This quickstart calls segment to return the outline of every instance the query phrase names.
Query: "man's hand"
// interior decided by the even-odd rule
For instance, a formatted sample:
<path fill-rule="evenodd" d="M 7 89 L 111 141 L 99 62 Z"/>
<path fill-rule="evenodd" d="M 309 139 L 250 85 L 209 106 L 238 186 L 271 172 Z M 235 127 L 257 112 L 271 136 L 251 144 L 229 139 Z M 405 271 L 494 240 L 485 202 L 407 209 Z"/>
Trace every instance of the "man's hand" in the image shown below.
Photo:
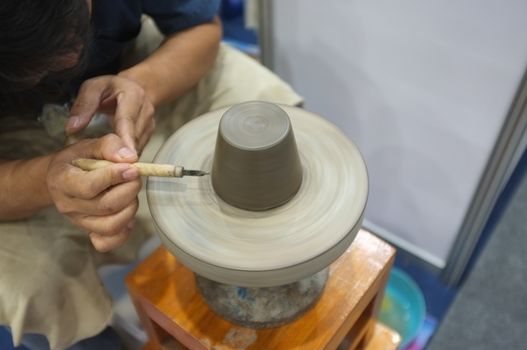
<path fill-rule="evenodd" d="M 127 238 L 133 226 L 133 219 L 138 207 L 137 195 L 141 187 L 138 171 L 128 163 L 137 161 L 137 156 L 120 137 L 111 134 L 99 139 L 84 140 L 66 148 L 55 155 L 50 162 L 47 175 L 47 187 L 54 204 L 60 212 L 68 217 L 76 225 L 87 230 L 90 234 L 90 238 L 95 248 L 100 251 L 107 251 L 121 245 Z M 86 172 L 72 165 L 71 161 L 77 158 L 87 158 L 104 159 L 119 163 L 106 168 Z"/>
<path fill-rule="evenodd" d="M 111 116 L 110 121 L 117 135 L 121 137 L 125 146 L 137 152 L 142 150 L 148 141 L 155 127 L 154 115 L 155 109 L 142 87 L 135 82 L 125 77 L 109 75 L 89 79 L 82 84 L 77 97 L 71 109 L 70 118 L 66 127 L 68 133 L 72 134 L 81 130 L 87 126 L 95 113 L 99 111 L 104 112 Z"/>

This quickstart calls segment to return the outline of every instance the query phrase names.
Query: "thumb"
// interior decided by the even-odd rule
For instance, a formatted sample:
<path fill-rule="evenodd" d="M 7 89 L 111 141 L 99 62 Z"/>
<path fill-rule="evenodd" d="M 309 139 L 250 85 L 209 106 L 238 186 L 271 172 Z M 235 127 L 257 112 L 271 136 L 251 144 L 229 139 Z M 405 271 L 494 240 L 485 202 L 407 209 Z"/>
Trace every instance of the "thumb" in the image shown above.
<path fill-rule="evenodd" d="M 73 134 L 83 129 L 87 126 L 98 109 L 105 93 L 107 86 L 106 79 L 92 79 L 83 83 L 73 104 L 70 111 L 70 117 L 66 126 L 66 132 L 69 134 Z"/>

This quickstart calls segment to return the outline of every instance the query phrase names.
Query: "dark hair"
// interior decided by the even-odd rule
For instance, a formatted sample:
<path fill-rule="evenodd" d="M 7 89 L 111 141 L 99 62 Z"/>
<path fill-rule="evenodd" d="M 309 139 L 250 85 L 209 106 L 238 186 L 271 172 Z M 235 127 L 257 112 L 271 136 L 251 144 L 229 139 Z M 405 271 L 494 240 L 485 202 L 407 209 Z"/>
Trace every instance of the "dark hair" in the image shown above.
<path fill-rule="evenodd" d="M 69 81 L 77 76 L 84 70 L 88 48 L 88 42 L 90 27 L 90 17 L 86 0 L 0 0 L 0 116 L 36 116 L 44 103 L 62 98 L 67 93 Z M 79 59 L 75 65 L 66 69 L 57 68 L 57 60 L 69 54 L 79 55 Z"/>

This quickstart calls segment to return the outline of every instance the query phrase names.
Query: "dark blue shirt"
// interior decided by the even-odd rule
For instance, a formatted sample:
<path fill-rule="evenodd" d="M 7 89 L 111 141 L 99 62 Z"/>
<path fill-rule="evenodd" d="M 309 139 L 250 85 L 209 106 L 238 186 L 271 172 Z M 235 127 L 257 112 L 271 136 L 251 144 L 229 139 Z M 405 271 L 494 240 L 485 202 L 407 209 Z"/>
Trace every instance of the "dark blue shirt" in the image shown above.
<path fill-rule="evenodd" d="M 157 26 L 163 34 L 169 35 L 196 25 L 211 21 L 217 13 L 220 0 L 93 0 L 91 22 L 92 22 L 93 38 L 89 51 L 88 68 L 82 80 L 92 77 L 107 74 L 116 74 L 119 70 L 119 62 L 121 54 L 125 46 L 138 35 L 141 27 L 141 15 L 146 14 L 153 18 Z"/>

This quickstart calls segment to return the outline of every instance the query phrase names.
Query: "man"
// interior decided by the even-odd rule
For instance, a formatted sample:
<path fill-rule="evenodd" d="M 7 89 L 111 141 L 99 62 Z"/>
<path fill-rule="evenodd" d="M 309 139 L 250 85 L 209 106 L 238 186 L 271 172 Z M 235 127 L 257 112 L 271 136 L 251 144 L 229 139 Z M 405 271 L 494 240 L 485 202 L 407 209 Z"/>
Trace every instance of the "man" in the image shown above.
<path fill-rule="evenodd" d="M 137 171 L 129 165 L 141 155 L 148 160 L 165 137 L 185 121 L 208 110 L 246 100 L 259 99 L 290 104 L 300 103 L 301 99 L 284 83 L 249 59 L 225 47 L 220 48 L 221 26 L 215 15 L 219 1 L 203 0 L 92 0 L 3 0 L 0 4 L 0 164 L 0 318 L 0 324 L 10 326 L 15 342 L 19 342 L 23 333 L 30 332 L 46 335 L 52 349 L 62 349 L 81 339 L 95 335 L 106 327 L 111 315 L 111 301 L 101 285 L 95 270 L 100 263 L 114 259 L 131 260 L 130 249 L 114 250 L 121 245 L 136 247 L 141 233 L 151 227 L 143 206 L 136 221 L 141 183 Z M 72 104 L 64 132 L 73 137 L 82 132 L 97 112 L 109 114 L 113 133 L 66 146 L 50 132 L 49 124 L 61 118 L 47 118 L 42 126 L 36 118 L 48 102 Z M 106 159 L 119 163 L 105 169 L 86 172 L 72 166 L 71 161 L 78 157 Z M 164 35 L 156 34 L 151 22 L 142 20 L 143 13 L 149 15 Z M 152 139 L 156 122 L 159 128 Z"/>

